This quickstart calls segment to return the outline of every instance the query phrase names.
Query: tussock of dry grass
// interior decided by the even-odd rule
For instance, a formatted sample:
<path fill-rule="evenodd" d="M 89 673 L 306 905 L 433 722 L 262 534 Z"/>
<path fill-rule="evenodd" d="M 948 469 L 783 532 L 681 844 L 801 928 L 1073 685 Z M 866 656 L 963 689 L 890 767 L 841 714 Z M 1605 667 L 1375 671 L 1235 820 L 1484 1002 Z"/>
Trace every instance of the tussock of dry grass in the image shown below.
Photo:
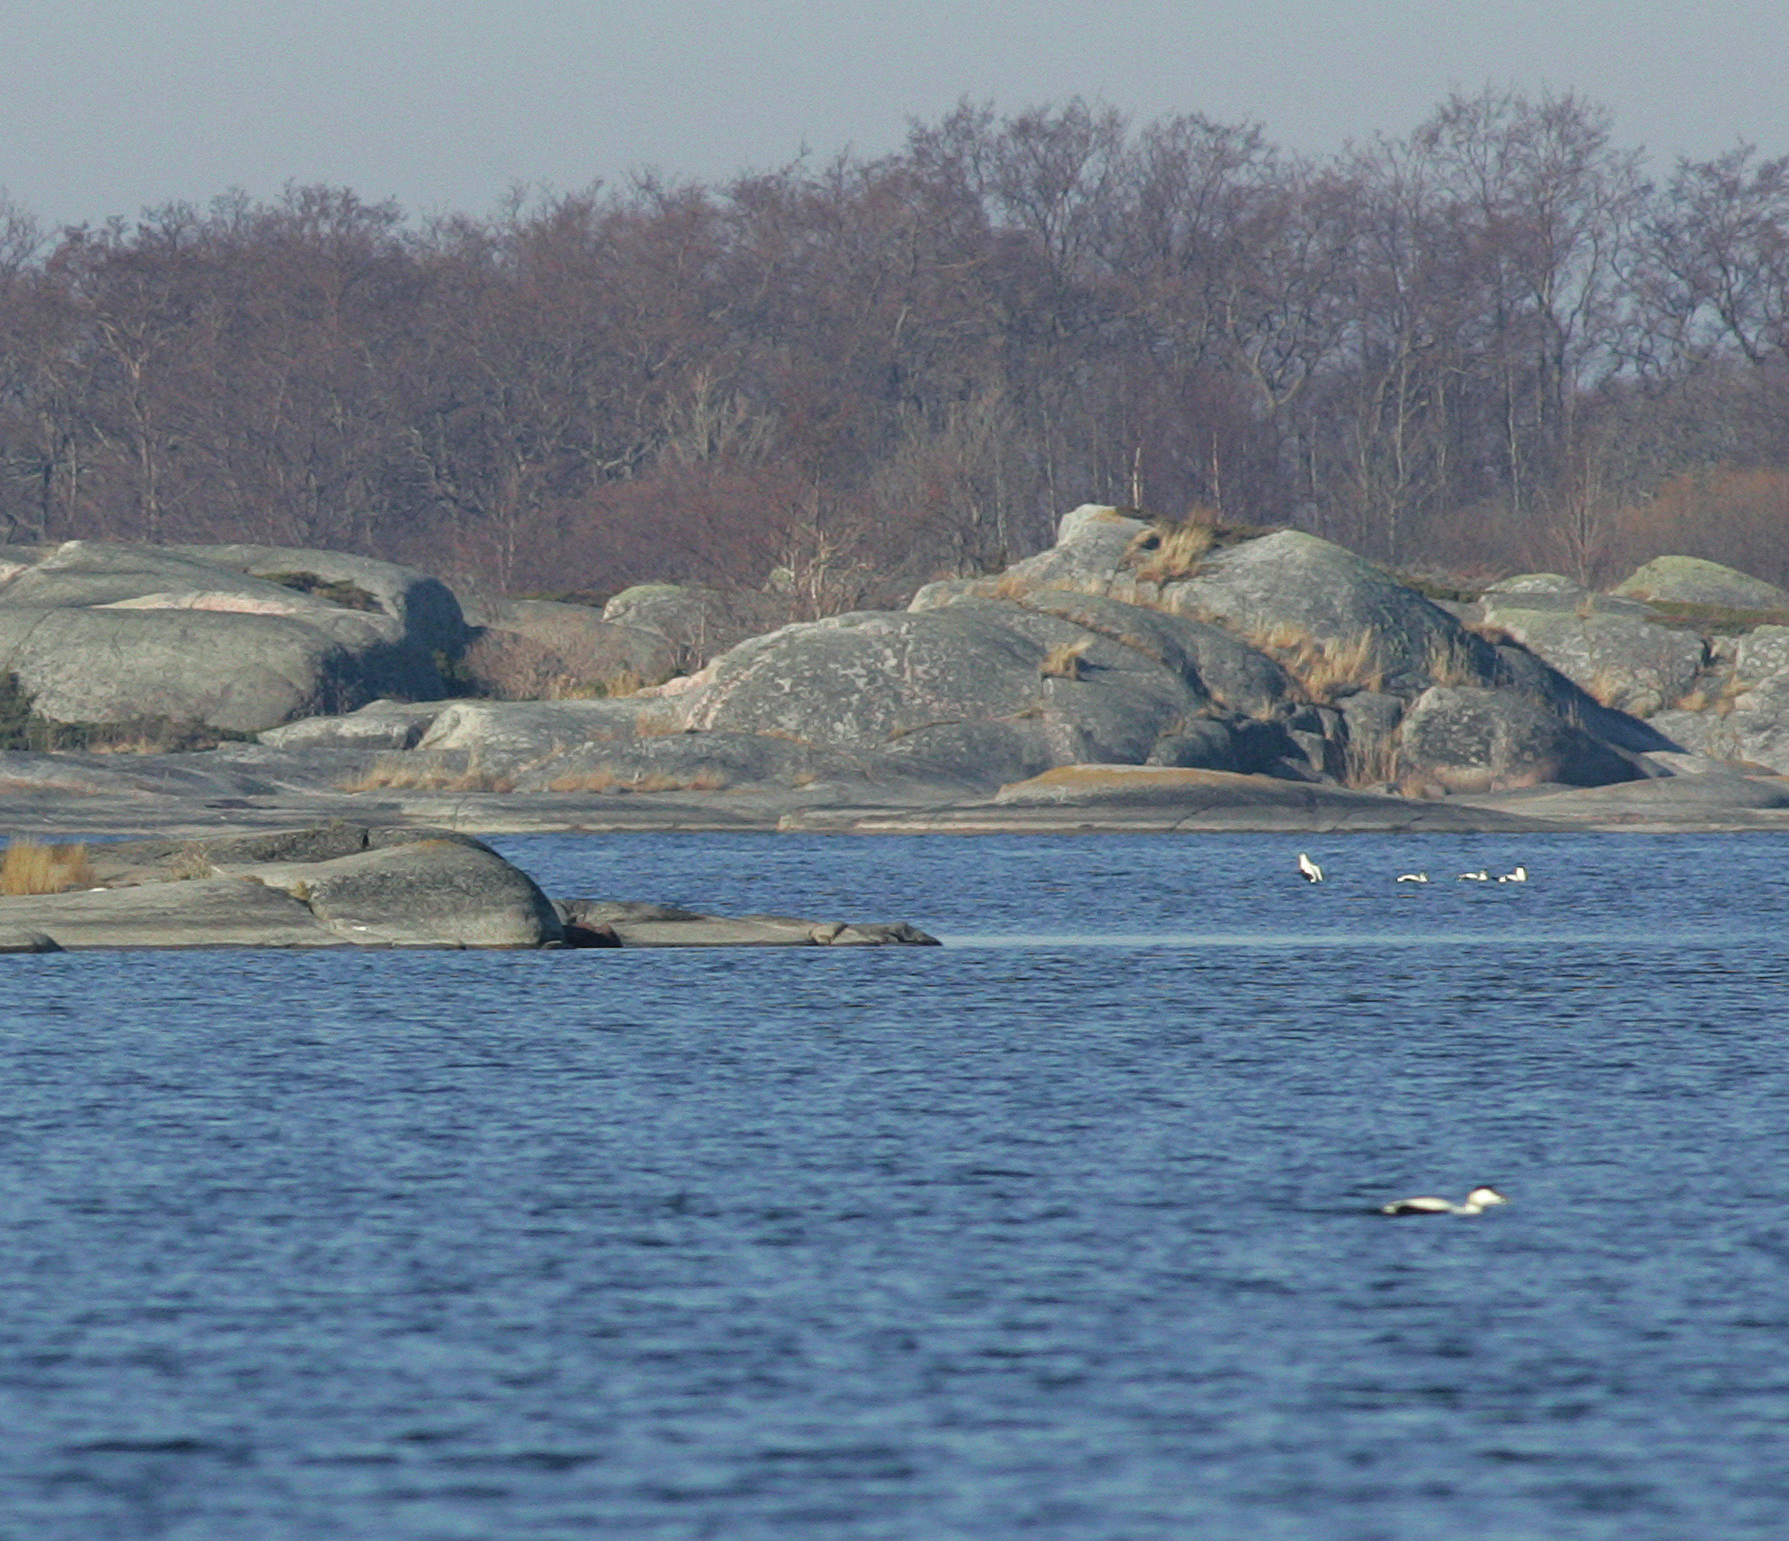
<path fill-rule="evenodd" d="M 0 894 L 16 896 L 53 894 L 96 886 L 97 877 L 90 864 L 86 845 L 48 845 L 27 838 L 10 841 L 0 862 Z"/>
<path fill-rule="evenodd" d="M 559 793 L 645 793 L 668 792 L 709 792 L 725 790 L 730 783 L 728 778 L 712 770 L 681 777 L 660 773 L 649 773 L 630 777 L 600 770 L 558 777 L 549 783 L 549 790 Z"/>
<path fill-rule="evenodd" d="M 1283 623 L 1248 639 L 1279 662 L 1314 702 L 1326 704 L 1351 691 L 1380 689 L 1383 682 L 1383 668 L 1379 662 L 1377 644 L 1371 633 L 1363 632 L 1352 641 L 1326 646 L 1302 628 Z"/>
<path fill-rule="evenodd" d="M 1726 716 L 1732 712 L 1738 699 L 1747 690 L 1736 675 L 1730 674 L 1718 681 L 1703 681 L 1684 694 L 1676 704 L 1679 710 L 1709 712 L 1717 716 Z"/>
<path fill-rule="evenodd" d="M 361 775 L 341 784 L 338 789 L 350 793 L 380 790 L 404 790 L 458 792 L 508 792 L 514 789 L 513 778 L 483 771 L 475 751 L 464 766 L 457 766 L 421 753 L 395 751 L 381 756 Z"/>
<path fill-rule="evenodd" d="M 647 709 L 639 711 L 633 720 L 633 726 L 636 736 L 642 738 L 663 737 L 678 734 L 684 731 L 684 722 L 682 716 L 674 710 L 658 710 Z"/>
<path fill-rule="evenodd" d="M 1050 649 L 1040 664 L 1040 674 L 1047 678 L 1061 678 L 1073 681 L 1083 678 L 1086 667 L 1083 656 L 1091 645 L 1091 639 L 1084 639 L 1077 642 L 1060 644 Z"/>
<path fill-rule="evenodd" d="M 1210 524 L 1190 523 L 1159 525 L 1139 534 L 1126 556 L 1138 580 L 1160 584 L 1191 578 L 1197 573 L 1203 560 L 1216 544 L 1216 532 Z"/>
<path fill-rule="evenodd" d="M 1396 783 L 1398 755 L 1396 740 L 1390 736 L 1365 742 L 1351 738 L 1346 744 L 1344 754 L 1344 779 L 1347 786 L 1358 788 L 1373 787 Z"/>

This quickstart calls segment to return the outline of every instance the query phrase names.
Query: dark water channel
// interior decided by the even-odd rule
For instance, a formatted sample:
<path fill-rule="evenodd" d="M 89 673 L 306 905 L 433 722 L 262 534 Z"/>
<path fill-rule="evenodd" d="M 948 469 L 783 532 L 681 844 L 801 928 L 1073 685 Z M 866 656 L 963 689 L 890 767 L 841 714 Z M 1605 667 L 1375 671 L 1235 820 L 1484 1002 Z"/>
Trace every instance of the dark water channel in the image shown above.
<path fill-rule="evenodd" d="M 553 891 L 920 924 L 946 948 L 726 952 L 86 954 L 0 960 L 0 1540 L 384 1538 L 1062 1538 L 1778 1538 L 1789 1529 L 1789 843 L 1774 837 L 841 838 L 657 836 L 496 841 Z M 1488 1180 L 1513 1202 L 1480 1217 L 1386 1221 L 1372 1206 L 1407 1192 L 1460 1193 Z M 1521 863 L 1529 884 L 1463 884 L 1455 872 Z M 1319 889 L 1292 871 L 1302 845 L 1330 872 Z"/>

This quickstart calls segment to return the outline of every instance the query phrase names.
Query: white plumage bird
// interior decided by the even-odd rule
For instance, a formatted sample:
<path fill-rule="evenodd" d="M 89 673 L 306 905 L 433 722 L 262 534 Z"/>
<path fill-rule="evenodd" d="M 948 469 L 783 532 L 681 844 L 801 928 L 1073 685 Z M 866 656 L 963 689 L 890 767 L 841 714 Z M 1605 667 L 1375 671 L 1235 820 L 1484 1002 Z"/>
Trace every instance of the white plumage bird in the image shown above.
<path fill-rule="evenodd" d="M 1302 875 L 1313 883 L 1321 883 L 1324 879 L 1321 867 L 1309 857 L 1307 853 L 1301 852 L 1298 857 L 1298 868 Z"/>
<path fill-rule="evenodd" d="M 1430 880 L 1426 872 L 1404 873 L 1395 880 L 1400 883 L 1428 883 Z"/>
<path fill-rule="evenodd" d="M 1478 1186 L 1470 1192 L 1463 1203 L 1455 1204 L 1444 1198 L 1424 1195 L 1398 1200 L 1381 1207 L 1380 1213 L 1393 1216 L 1435 1214 L 1476 1215 L 1491 1207 L 1508 1203 L 1508 1199 L 1495 1189 L 1488 1186 Z"/>
<path fill-rule="evenodd" d="M 1518 865 L 1512 872 L 1498 877 L 1497 881 L 1501 883 L 1524 883 L 1528 881 L 1528 875 L 1524 865 Z"/>

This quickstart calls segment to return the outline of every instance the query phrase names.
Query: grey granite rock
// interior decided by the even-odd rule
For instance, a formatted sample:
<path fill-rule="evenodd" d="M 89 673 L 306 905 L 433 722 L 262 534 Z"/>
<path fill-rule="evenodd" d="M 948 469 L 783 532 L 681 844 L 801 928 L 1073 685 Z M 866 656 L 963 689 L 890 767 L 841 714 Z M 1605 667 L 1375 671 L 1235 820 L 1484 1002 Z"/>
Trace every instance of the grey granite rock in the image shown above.
<path fill-rule="evenodd" d="M 1431 687 L 1415 700 L 1402 724 L 1396 769 L 1400 784 L 1412 792 L 1435 786 L 1451 793 L 1493 791 L 1551 783 L 1583 786 L 1634 779 L 1642 774 L 1631 761 L 1560 717 L 1547 702 L 1529 695 L 1471 687 Z"/>
<path fill-rule="evenodd" d="M 1759 611 L 1789 611 L 1789 593 L 1775 585 L 1714 562 L 1685 556 L 1665 555 L 1643 565 L 1611 591 L 1619 596 L 1725 609 Z"/>

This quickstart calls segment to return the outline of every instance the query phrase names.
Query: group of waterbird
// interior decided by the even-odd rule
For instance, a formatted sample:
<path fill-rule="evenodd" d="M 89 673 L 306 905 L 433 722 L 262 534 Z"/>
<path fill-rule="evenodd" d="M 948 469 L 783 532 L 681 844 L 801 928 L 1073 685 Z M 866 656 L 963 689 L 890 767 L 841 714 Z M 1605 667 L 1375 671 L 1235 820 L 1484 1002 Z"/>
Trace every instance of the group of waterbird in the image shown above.
<path fill-rule="evenodd" d="M 1486 868 L 1458 874 L 1458 881 L 1510 883 L 1525 883 L 1530 879 L 1525 865 L 1519 864 L 1511 872 L 1494 876 Z M 1320 883 L 1325 880 L 1322 868 L 1306 853 L 1300 851 L 1297 862 L 1299 872 L 1311 883 Z M 1431 881 L 1427 872 L 1418 871 L 1401 874 L 1395 879 L 1399 883 L 1414 883 L 1425 884 Z"/>

